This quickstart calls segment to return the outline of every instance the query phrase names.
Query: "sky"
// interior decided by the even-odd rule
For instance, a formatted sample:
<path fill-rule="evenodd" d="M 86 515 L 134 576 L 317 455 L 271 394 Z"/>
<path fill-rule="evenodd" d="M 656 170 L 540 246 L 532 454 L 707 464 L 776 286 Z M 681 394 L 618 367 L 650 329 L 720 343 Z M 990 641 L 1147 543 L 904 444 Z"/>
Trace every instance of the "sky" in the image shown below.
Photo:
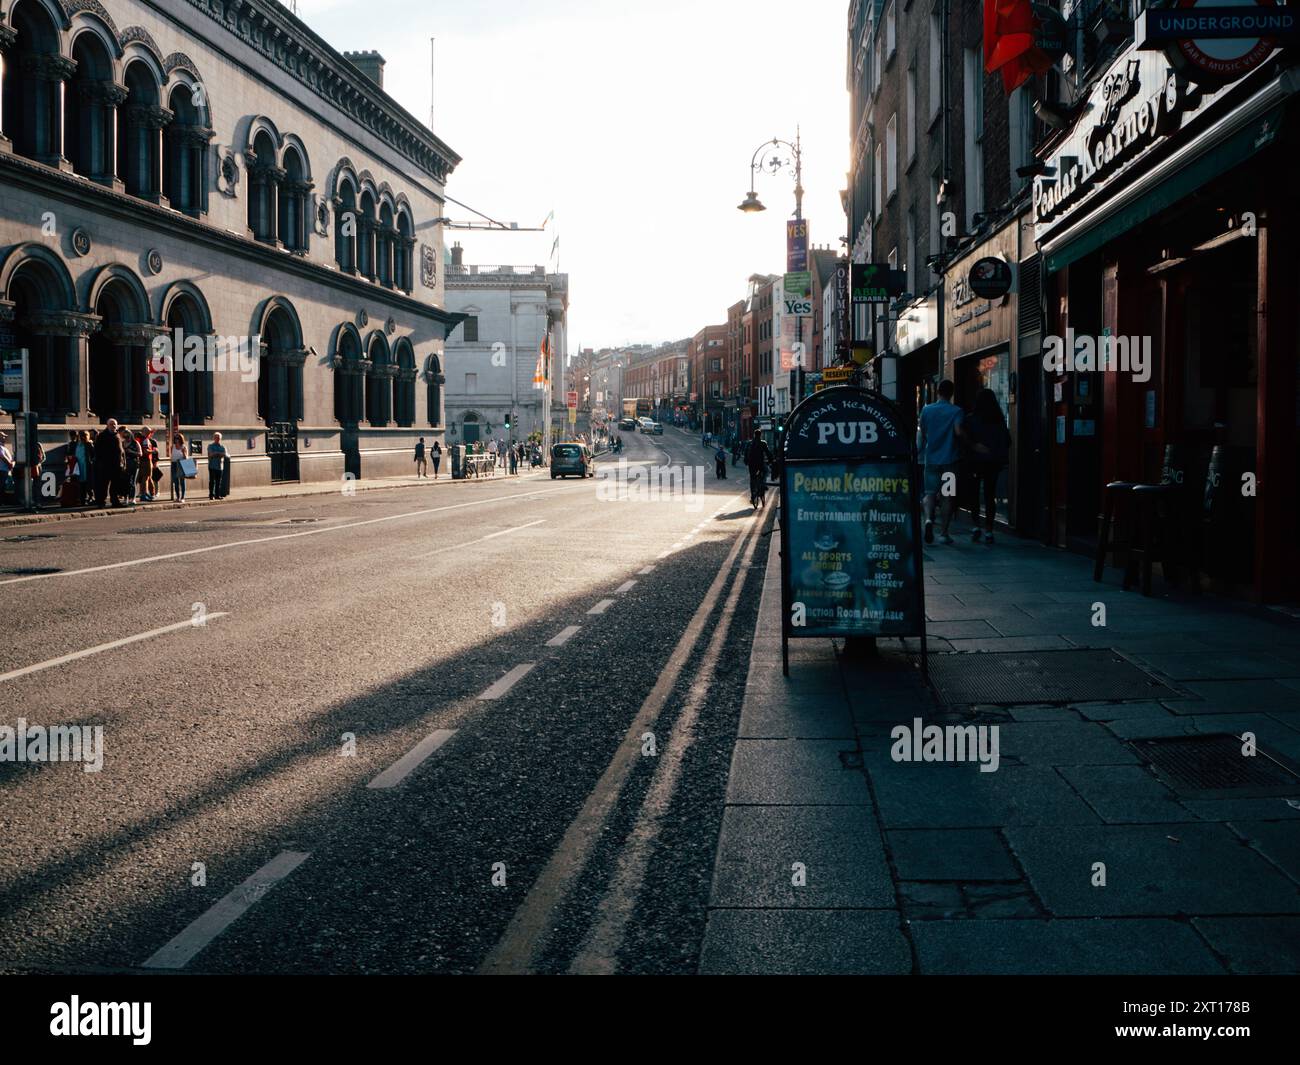
<path fill-rule="evenodd" d="M 385 88 L 406 110 L 427 123 L 433 93 L 435 133 L 464 159 L 450 177 L 446 194 L 501 221 L 538 227 L 552 210 L 556 218 L 545 233 L 446 233 L 463 244 L 466 263 L 556 266 L 550 256 L 557 233 L 559 269 L 570 275 L 569 350 L 675 340 L 726 320 L 726 308 L 745 296 L 748 275 L 784 271 L 784 221 L 794 213 L 793 177 L 760 173 L 754 184 L 768 211 L 753 216 L 736 210 L 750 186 L 750 159 L 762 142 L 802 134 L 805 199 L 812 244 L 840 249 L 846 226 L 840 200 L 849 165 L 848 97 L 845 85 L 846 0 L 491 0 L 297 0 L 298 15 L 339 51 L 377 49 L 386 59 Z M 448 215 L 458 221 L 474 217 L 450 204 Z M 430 37 L 436 38 L 436 62 L 431 76 Z"/>

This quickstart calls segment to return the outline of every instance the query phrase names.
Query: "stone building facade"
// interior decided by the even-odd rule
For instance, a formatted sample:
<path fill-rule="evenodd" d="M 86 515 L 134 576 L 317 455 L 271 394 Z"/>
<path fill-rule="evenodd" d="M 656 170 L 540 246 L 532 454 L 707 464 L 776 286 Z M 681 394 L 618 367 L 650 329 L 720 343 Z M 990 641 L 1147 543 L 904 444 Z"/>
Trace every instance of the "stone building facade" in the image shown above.
<path fill-rule="evenodd" d="M 445 279 L 448 308 L 465 319 L 449 337 L 446 352 L 446 415 L 448 444 L 469 444 L 490 439 L 525 440 L 534 432 L 544 433 L 550 406 L 563 407 L 563 358 L 568 300 L 568 279 L 566 274 L 548 274 L 543 266 L 484 266 L 463 264 L 459 246 L 453 248 Z M 552 352 L 550 388 L 534 388 L 534 378 L 544 339 Z"/>
<path fill-rule="evenodd" d="M 444 310 L 441 224 L 445 183 L 460 157 L 383 91 L 383 59 L 374 53 L 339 54 L 280 4 L 259 0 L 0 0 L 0 349 L 29 351 L 32 398 L 52 467 L 62 472 L 60 446 L 72 429 L 96 429 L 109 419 L 162 431 L 171 419 L 200 448 L 220 430 L 232 456 L 234 484 L 379 476 L 406 471 L 415 439 L 443 436 L 443 354 L 446 335 L 460 320 Z M 169 352 L 174 351 L 167 394 L 151 388 L 150 356 Z"/>

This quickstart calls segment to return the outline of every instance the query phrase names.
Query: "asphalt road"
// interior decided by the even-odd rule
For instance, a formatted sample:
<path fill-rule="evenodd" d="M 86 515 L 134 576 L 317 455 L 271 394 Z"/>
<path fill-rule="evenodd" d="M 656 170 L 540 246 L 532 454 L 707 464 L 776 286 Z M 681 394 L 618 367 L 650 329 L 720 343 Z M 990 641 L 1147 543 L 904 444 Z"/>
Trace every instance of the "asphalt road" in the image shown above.
<path fill-rule="evenodd" d="M 103 725 L 103 770 L 90 774 L 77 764 L 0 763 L 0 971 L 371 972 L 694 971 L 767 542 L 747 503 L 743 468 L 720 483 L 698 438 L 669 429 L 662 439 L 625 435 L 630 466 L 701 466 L 701 491 L 650 501 L 608 499 L 612 481 L 551 481 L 548 475 L 124 515 L 16 529 L 0 539 L 0 724 Z"/>

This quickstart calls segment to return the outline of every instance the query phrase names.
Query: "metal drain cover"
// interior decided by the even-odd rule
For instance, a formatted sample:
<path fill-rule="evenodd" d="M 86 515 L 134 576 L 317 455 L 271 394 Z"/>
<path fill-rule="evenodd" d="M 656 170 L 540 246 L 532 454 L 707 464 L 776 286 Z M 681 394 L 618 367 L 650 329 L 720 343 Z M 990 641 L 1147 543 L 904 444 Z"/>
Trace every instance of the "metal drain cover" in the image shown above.
<path fill-rule="evenodd" d="M 1243 739 L 1227 734 L 1201 736 L 1169 737 L 1132 740 L 1131 745 L 1140 756 L 1152 765 L 1161 778 L 1182 795 L 1200 797 L 1265 798 L 1300 794 L 1300 778 L 1284 759 L 1257 746 L 1253 756 L 1245 755 Z"/>
<path fill-rule="evenodd" d="M 1144 671 L 1112 649 L 1083 649 L 1045 652 L 933 654 L 929 656 L 930 681 L 942 701 L 951 704 L 991 704 L 1000 705 L 1141 700 L 1187 697 Z"/>
<path fill-rule="evenodd" d="M 57 538 L 52 534 L 21 534 L 0 539 L 0 542 L 9 543 L 23 543 Z"/>
<path fill-rule="evenodd" d="M 43 576 L 63 572 L 62 568 L 58 567 L 18 567 L 0 570 L 0 573 L 17 576 Z"/>
<path fill-rule="evenodd" d="M 182 524 L 159 525 L 119 530 L 118 535 L 176 534 L 191 533 L 199 533 L 207 531 L 213 531 L 214 527 L 209 523 L 196 521 Z"/>

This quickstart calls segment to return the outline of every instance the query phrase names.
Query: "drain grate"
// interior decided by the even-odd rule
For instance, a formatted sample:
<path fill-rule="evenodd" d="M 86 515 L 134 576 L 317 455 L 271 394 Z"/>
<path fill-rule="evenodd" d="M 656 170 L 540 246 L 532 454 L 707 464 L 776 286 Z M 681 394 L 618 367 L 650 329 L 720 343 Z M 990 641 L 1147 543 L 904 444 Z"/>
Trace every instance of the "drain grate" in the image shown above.
<path fill-rule="evenodd" d="M 204 522 L 195 521 L 182 524 L 159 525 L 118 530 L 118 535 L 180 534 L 187 533 L 199 533 L 207 531 L 214 531 L 220 527 Z"/>
<path fill-rule="evenodd" d="M 1229 793 L 1233 797 L 1269 797 L 1300 794 L 1300 777 L 1278 756 L 1256 746 L 1254 756 L 1246 756 L 1242 739 L 1227 733 L 1203 736 L 1169 737 L 1132 740 L 1131 745 L 1174 790 L 1186 795 L 1208 796 Z"/>
<path fill-rule="evenodd" d="M 8 537 L 0 538 L 0 542 L 9 543 L 24 543 L 43 540 L 55 539 L 56 537 L 51 534 L 21 534 Z"/>
<path fill-rule="evenodd" d="M 63 572 L 62 568 L 58 567 L 17 567 L 0 570 L 0 573 L 16 576 L 43 576 Z"/>
<path fill-rule="evenodd" d="M 1082 649 L 1028 653 L 969 653 L 929 655 L 930 681 L 942 701 L 951 704 L 991 704 L 1000 705 L 1143 700 L 1186 697 L 1111 649 Z"/>

